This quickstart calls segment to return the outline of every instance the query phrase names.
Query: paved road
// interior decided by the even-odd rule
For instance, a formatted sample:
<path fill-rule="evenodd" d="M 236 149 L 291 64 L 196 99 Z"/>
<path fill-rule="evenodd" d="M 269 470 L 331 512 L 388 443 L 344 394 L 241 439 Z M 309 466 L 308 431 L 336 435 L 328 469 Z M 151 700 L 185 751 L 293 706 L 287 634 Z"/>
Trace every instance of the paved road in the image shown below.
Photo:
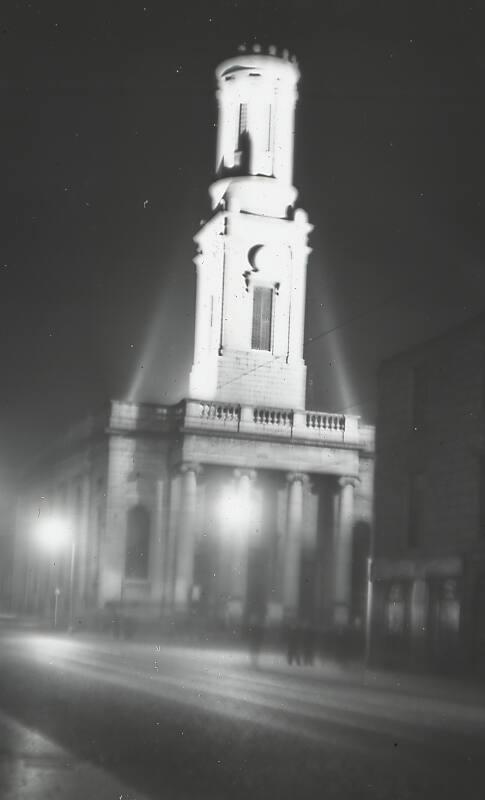
<path fill-rule="evenodd" d="M 4 632 L 0 639 L 0 753 L 3 785 L 0 792 L 1 800 L 75 800 L 88 797 L 98 800 L 206 800 L 317 798 L 345 800 L 356 798 L 408 800 L 418 798 L 456 798 L 458 793 L 468 800 L 485 798 L 485 694 L 455 683 L 423 681 L 341 670 L 330 665 L 287 668 L 278 655 L 264 655 L 257 670 L 251 667 L 245 654 L 240 652 L 55 637 L 34 632 Z"/>

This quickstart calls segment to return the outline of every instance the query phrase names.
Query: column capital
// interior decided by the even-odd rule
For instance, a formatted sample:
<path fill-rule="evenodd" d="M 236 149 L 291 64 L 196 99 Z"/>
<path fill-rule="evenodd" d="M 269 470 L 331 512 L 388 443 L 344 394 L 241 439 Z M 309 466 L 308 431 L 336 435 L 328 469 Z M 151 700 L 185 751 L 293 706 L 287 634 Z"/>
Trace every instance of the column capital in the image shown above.
<path fill-rule="evenodd" d="M 248 477 L 252 481 L 256 480 L 257 474 L 256 470 L 252 469 L 240 468 L 234 468 L 233 474 L 236 479 L 239 479 L 243 477 Z"/>
<path fill-rule="evenodd" d="M 291 472 L 286 474 L 286 478 L 288 483 L 292 484 L 296 482 L 300 482 L 304 486 L 309 485 L 309 478 L 306 473 L 298 472 Z"/>
<path fill-rule="evenodd" d="M 184 462 L 179 465 L 179 471 L 181 474 L 185 474 L 189 472 L 194 472 L 197 477 L 202 471 L 202 467 L 199 463 L 195 462 Z"/>
<path fill-rule="evenodd" d="M 350 485 L 355 489 L 360 482 L 360 479 L 356 476 L 343 476 L 338 479 L 339 485 L 342 489 Z"/>

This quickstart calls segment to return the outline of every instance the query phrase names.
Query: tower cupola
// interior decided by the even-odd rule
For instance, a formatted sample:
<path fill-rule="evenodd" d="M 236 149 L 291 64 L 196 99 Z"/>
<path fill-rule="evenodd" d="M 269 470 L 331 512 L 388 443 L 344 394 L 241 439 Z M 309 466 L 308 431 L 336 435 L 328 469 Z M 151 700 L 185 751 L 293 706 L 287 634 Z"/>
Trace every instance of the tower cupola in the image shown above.
<path fill-rule="evenodd" d="M 234 58 L 224 61 L 216 70 L 219 114 L 216 159 L 216 182 L 210 187 L 213 207 L 217 207 L 224 196 L 229 201 L 236 197 L 242 210 L 257 213 L 271 213 L 275 216 L 284 216 L 295 201 L 297 192 L 292 185 L 294 118 L 298 82 L 300 74 L 296 62 L 289 60 L 286 50 L 279 57 L 273 47 L 263 54 L 259 46 L 255 45 L 252 52 L 243 52 Z"/>

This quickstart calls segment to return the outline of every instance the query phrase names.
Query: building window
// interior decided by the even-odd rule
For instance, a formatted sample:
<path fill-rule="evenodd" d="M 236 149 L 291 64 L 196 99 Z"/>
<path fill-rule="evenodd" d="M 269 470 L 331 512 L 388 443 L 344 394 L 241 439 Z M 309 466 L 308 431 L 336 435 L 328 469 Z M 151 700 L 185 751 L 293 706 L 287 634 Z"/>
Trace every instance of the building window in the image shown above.
<path fill-rule="evenodd" d="M 150 523 L 150 516 L 147 510 L 141 505 L 137 505 L 129 510 L 127 516 L 127 531 L 125 565 L 125 578 L 143 580 L 148 579 L 149 565 Z"/>
<path fill-rule="evenodd" d="M 412 428 L 416 431 L 422 431 L 425 427 L 428 421 L 428 402 L 429 380 L 429 368 L 427 364 L 419 364 L 414 367 L 412 375 Z"/>
<path fill-rule="evenodd" d="M 422 540 L 424 526 L 424 506 L 425 484 L 425 477 L 423 473 L 416 473 L 411 475 L 409 489 L 408 524 L 408 547 L 417 547 Z"/>
<path fill-rule="evenodd" d="M 273 109 L 271 105 L 269 105 L 268 110 L 268 131 L 267 146 L 266 148 L 268 152 L 272 150 L 273 126 Z"/>
<path fill-rule="evenodd" d="M 255 286 L 253 294 L 253 308 L 252 331 L 251 348 L 259 350 L 271 350 L 271 334 L 272 322 L 273 300 L 273 288 Z"/>
<path fill-rule="evenodd" d="M 238 131 L 239 135 L 240 135 L 247 131 L 247 103 L 241 103 L 239 109 L 239 124 Z"/>

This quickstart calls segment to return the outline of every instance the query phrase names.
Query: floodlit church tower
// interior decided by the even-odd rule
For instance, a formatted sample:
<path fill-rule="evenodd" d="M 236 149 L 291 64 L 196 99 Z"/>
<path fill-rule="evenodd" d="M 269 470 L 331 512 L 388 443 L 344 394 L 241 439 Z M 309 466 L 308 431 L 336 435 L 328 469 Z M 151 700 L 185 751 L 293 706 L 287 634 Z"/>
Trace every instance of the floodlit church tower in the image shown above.
<path fill-rule="evenodd" d="M 297 192 L 292 183 L 294 119 L 299 69 L 284 50 L 280 58 L 273 47 L 268 54 L 261 54 L 256 46 L 256 52 L 241 54 L 222 63 L 217 70 L 219 114 L 215 180 L 210 189 L 213 215 L 196 236 L 197 293 L 194 362 L 190 378 L 190 397 L 208 400 L 270 405 L 282 408 L 305 408 L 306 369 L 303 359 L 303 342 L 308 232 L 312 229 L 303 210 L 295 208 Z"/>
<path fill-rule="evenodd" d="M 327 631 L 346 628 L 360 630 L 366 611 L 366 556 L 372 520 L 373 430 L 353 415 L 305 409 L 306 370 L 303 351 L 308 235 L 312 229 L 303 210 L 296 208 L 297 191 L 293 185 L 293 137 L 299 71 L 295 60 L 271 47 L 265 54 L 257 46 L 222 63 L 217 69 L 219 116 L 215 175 L 210 190 L 212 213 L 196 236 L 197 287 L 194 356 L 189 395 L 174 405 L 117 401 L 70 434 L 40 469 L 19 506 L 27 514 L 19 529 L 14 583 L 18 608 L 50 611 L 54 580 L 61 580 L 61 615 L 94 617 L 105 624 L 115 610 L 139 623 L 167 620 L 170 626 L 198 622 L 231 630 L 255 616 L 269 625 L 303 622 Z M 76 559 L 58 578 L 37 560 L 29 537 L 38 515 L 39 497 L 48 498 L 50 510 L 69 520 L 74 536 Z"/>

